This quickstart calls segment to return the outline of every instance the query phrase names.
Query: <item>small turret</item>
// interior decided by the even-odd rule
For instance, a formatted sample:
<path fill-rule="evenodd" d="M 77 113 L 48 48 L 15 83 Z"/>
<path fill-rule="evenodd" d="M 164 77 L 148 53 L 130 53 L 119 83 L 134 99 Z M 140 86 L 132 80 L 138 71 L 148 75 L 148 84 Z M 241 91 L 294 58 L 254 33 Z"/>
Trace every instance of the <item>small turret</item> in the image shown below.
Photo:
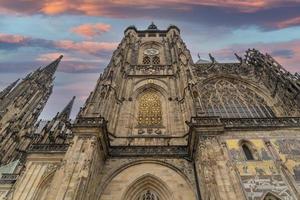
<path fill-rule="evenodd" d="M 148 27 L 147 30 L 158 30 L 157 26 L 152 22 Z"/>

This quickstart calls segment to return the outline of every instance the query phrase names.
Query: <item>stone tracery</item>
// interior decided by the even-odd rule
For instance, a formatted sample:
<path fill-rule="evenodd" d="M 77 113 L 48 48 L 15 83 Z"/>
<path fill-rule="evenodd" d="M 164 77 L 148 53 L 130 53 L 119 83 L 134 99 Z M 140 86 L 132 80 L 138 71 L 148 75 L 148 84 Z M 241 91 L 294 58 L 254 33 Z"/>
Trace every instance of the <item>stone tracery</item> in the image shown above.
<path fill-rule="evenodd" d="M 168 200 L 173 199 L 168 187 L 158 178 L 150 174 L 145 174 L 145 175 L 136 180 L 133 184 L 130 185 L 130 186 L 123 197 L 124 200 Z"/>
<path fill-rule="evenodd" d="M 219 80 L 208 84 L 202 89 L 201 100 L 203 103 L 203 108 L 208 116 L 219 116 L 225 118 L 256 118 L 260 117 L 264 118 L 269 117 L 273 117 L 275 116 L 271 108 L 267 104 L 264 99 L 259 96 L 247 87 L 240 83 L 234 84 L 226 80 Z"/>
<path fill-rule="evenodd" d="M 149 190 L 146 190 L 146 192 L 145 190 L 137 200 L 160 200 L 160 199 L 157 194 L 156 194 L 153 192 Z"/>

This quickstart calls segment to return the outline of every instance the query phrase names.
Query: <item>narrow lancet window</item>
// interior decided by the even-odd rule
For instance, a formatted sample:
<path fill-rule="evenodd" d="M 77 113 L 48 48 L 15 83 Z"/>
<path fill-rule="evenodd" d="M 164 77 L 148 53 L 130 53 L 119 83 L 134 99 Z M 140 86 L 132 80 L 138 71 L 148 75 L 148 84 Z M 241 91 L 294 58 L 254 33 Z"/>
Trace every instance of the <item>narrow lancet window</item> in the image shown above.
<path fill-rule="evenodd" d="M 243 150 L 246 158 L 246 160 L 254 160 L 253 154 L 252 153 L 248 146 L 245 144 L 243 144 L 242 147 Z"/>

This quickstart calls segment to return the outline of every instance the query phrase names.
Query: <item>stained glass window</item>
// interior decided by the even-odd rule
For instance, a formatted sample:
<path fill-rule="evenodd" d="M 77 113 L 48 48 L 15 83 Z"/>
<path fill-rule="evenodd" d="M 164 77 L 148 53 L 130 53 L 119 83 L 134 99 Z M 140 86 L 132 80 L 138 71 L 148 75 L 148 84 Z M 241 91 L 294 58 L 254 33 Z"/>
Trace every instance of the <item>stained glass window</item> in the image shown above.
<path fill-rule="evenodd" d="M 153 91 L 147 91 L 139 100 L 139 104 L 138 121 L 138 125 L 141 126 L 151 127 L 152 126 L 161 126 L 162 124 L 162 119 L 161 102 L 159 96 Z"/>
<path fill-rule="evenodd" d="M 213 83 L 207 84 L 201 93 L 201 99 L 204 110 L 208 116 L 217 116 L 225 118 L 262 118 L 273 117 L 275 116 L 272 110 L 263 99 L 254 92 L 242 84 L 238 83 L 232 83 L 228 81 L 224 80 L 219 80 Z"/>

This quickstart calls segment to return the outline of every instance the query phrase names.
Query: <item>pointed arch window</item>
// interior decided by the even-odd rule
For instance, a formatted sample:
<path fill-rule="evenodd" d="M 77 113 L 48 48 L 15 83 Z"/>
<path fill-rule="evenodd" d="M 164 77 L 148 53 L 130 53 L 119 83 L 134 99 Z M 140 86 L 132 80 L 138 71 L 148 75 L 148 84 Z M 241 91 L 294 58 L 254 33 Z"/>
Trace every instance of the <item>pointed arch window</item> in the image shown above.
<path fill-rule="evenodd" d="M 247 144 L 243 144 L 242 147 L 244 153 L 247 160 L 254 160 L 253 154 L 252 153 L 250 149 Z"/>
<path fill-rule="evenodd" d="M 270 118 L 275 117 L 275 115 L 271 108 L 268 106 L 264 99 L 259 96 L 254 92 L 244 85 L 240 83 L 233 83 L 229 81 L 225 80 L 218 80 L 218 81 L 207 84 L 203 89 L 201 93 L 201 99 L 203 107 L 205 111 L 208 116 L 218 116 L 224 118 Z"/>
<path fill-rule="evenodd" d="M 138 116 L 138 125 L 144 127 L 153 127 L 162 126 L 162 107 L 160 99 L 156 92 L 152 91 L 148 91 L 140 97 L 139 101 Z"/>
<path fill-rule="evenodd" d="M 170 190 L 164 182 L 158 178 L 148 174 L 141 177 L 139 178 L 133 183 L 131 185 L 128 189 L 124 194 L 122 199 L 127 200 L 169 200 L 174 199 L 173 195 L 170 191 Z"/>

